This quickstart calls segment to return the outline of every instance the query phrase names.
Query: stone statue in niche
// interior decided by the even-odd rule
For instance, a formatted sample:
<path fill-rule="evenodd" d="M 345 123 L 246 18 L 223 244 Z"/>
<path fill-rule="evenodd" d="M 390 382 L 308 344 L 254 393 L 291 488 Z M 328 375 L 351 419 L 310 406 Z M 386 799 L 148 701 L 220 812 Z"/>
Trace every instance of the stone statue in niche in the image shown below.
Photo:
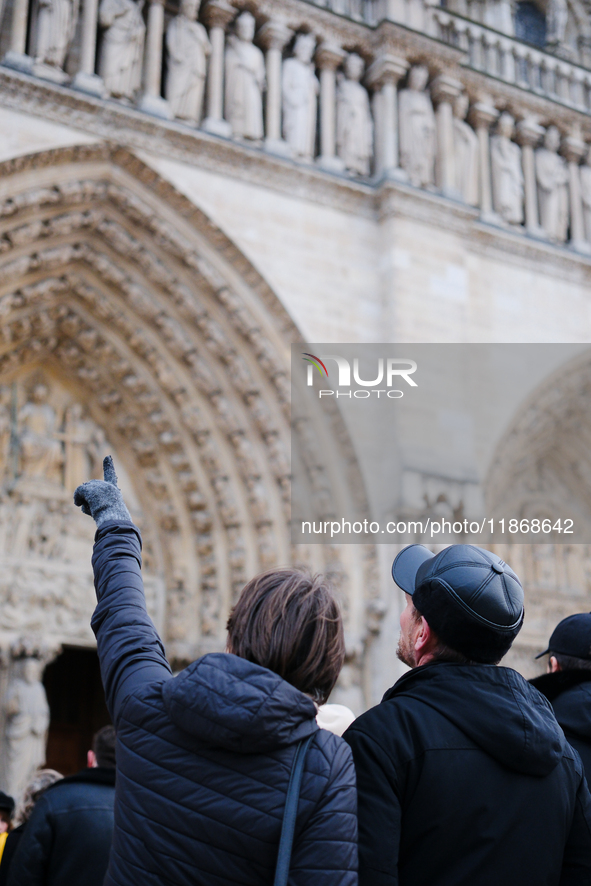
<path fill-rule="evenodd" d="M 37 383 L 32 389 L 29 400 L 20 410 L 18 415 L 19 431 L 19 446 L 21 459 L 20 470 L 24 477 L 38 481 L 61 484 L 63 460 L 62 444 L 56 435 L 57 429 L 57 413 L 48 401 L 49 391 L 45 384 Z"/>
<path fill-rule="evenodd" d="M 568 227 L 568 170 L 564 159 L 557 154 L 560 144 L 560 132 L 555 126 L 551 126 L 546 130 L 543 146 L 536 150 L 535 155 L 536 178 L 538 187 L 538 200 L 541 226 L 548 237 L 558 242 L 566 242 Z"/>
<path fill-rule="evenodd" d="M 340 75 L 337 93 L 337 115 L 336 138 L 338 155 L 344 162 L 346 170 L 363 175 L 368 175 L 370 171 L 370 161 L 373 151 L 373 123 L 367 91 L 360 82 L 365 67 L 363 59 L 355 53 L 351 53 L 345 58 L 344 75 Z"/>
<path fill-rule="evenodd" d="M 399 128 L 400 164 L 408 176 L 411 183 L 419 188 L 432 185 L 434 181 L 434 166 L 436 145 L 435 134 L 435 117 L 430 95 L 425 91 L 429 76 L 428 69 L 422 65 L 414 65 L 409 72 L 407 88 L 401 90 L 399 97 Z"/>
<path fill-rule="evenodd" d="M 585 236 L 587 241 L 591 244 L 591 148 L 590 146 L 585 157 L 585 161 L 579 168 L 581 192 L 583 205 Z"/>
<path fill-rule="evenodd" d="M 74 403 L 66 409 L 63 437 L 65 452 L 65 469 L 64 484 L 66 489 L 71 492 L 81 483 L 100 473 L 100 469 L 104 455 L 109 453 L 103 430 L 90 419 L 85 417 L 83 407 L 78 403 Z"/>
<path fill-rule="evenodd" d="M 512 0 L 488 0 L 484 5 L 484 23 L 490 27 L 505 34 L 513 36 L 515 31 L 513 17 L 514 13 Z"/>
<path fill-rule="evenodd" d="M 255 18 L 248 12 L 242 12 L 236 20 L 235 33 L 229 36 L 225 57 L 225 115 L 232 128 L 233 134 L 238 137 L 253 140 L 260 140 L 263 136 L 263 119 L 262 96 L 266 81 L 264 56 L 261 50 L 253 44 L 255 29 Z"/>
<path fill-rule="evenodd" d="M 454 113 L 453 125 L 454 137 L 456 190 L 468 205 L 478 205 L 478 137 L 472 128 L 465 120 L 469 105 L 469 97 L 465 92 L 457 97 L 453 107 Z"/>
<path fill-rule="evenodd" d="M 141 80 L 145 33 L 145 26 L 142 15 L 143 0 L 102 0 L 99 7 L 99 24 L 104 29 L 99 60 L 99 74 L 103 78 L 106 89 L 111 95 L 132 100 L 140 87 Z"/>
<path fill-rule="evenodd" d="M 567 0 L 549 0 L 546 11 L 546 43 L 551 46 L 557 46 L 564 43 L 568 18 L 568 9 Z"/>
<path fill-rule="evenodd" d="M 170 20 L 166 33 L 167 60 L 168 66 L 165 94 L 174 117 L 196 124 L 200 122 L 203 100 L 203 96 L 207 67 L 207 59 L 211 52 L 211 46 L 206 30 L 197 20 L 201 0 L 182 0 L 179 14 Z"/>
<path fill-rule="evenodd" d="M 27 657 L 16 661 L 17 675 L 10 680 L 5 702 L 8 781 L 8 794 L 18 799 L 34 771 L 45 762 L 47 729 L 49 724 L 49 708 L 45 691 L 41 679 L 44 663 L 36 657 Z"/>
<path fill-rule="evenodd" d="M 310 34 L 299 34 L 296 38 L 293 57 L 286 59 L 283 65 L 282 82 L 283 134 L 295 157 L 309 161 L 313 158 L 315 150 L 317 106 L 317 98 L 319 90 L 319 82 L 315 74 L 312 59 L 315 47 L 315 38 Z"/>
<path fill-rule="evenodd" d="M 521 161 L 521 148 L 511 140 L 514 130 L 514 118 L 505 111 L 498 120 L 496 132 L 491 139 L 491 171 L 493 195 L 493 206 L 496 213 L 505 221 L 510 224 L 522 224 L 524 217 L 524 179 Z"/>
<path fill-rule="evenodd" d="M 37 62 L 46 64 L 62 69 L 64 65 L 69 47 L 74 36 L 78 15 L 78 0 L 39 0 L 35 32 L 36 36 L 34 54 Z"/>

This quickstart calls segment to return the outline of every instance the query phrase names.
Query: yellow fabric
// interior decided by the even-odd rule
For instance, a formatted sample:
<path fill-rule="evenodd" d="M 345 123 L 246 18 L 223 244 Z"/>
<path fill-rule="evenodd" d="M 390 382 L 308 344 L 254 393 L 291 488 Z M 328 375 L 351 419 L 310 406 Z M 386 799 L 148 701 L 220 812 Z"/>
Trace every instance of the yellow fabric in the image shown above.
<path fill-rule="evenodd" d="M 8 832 L 3 832 L 5 833 L 0 834 L 0 862 L 1 860 L 5 845 L 8 834 Z"/>

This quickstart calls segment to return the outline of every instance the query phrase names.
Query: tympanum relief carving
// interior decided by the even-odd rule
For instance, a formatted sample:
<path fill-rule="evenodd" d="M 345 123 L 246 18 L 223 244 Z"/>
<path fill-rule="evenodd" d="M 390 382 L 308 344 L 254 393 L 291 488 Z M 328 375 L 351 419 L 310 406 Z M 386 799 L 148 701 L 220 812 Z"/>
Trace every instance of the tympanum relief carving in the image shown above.
<path fill-rule="evenodd" d="M 60 640 L 88 643 L 93 640 L 89 624 L 95 601 L 90 562 L 94 531 L 91 521 L 82 520 L 72 504 L 72 492 L 79 483 L 101 475 L 102 457 L 112 450 L 103 429 L 90 417 L 85 406 L 55 379 L 45 372 L 36 370 L 0 388 L 0 634 L 10 637 L 25 631 L 35 631 Z M 120 469 L 137 520 L 141 520 L 137 499 Z M 147 589 L 153 603 L 156 592 L 154 579 L 148 578 Z"/>

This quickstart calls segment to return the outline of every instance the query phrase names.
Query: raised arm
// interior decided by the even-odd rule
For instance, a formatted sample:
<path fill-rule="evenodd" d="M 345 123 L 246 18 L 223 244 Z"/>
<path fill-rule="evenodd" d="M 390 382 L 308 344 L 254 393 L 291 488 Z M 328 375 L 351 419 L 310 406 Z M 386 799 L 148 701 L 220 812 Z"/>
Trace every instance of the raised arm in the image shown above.
<path fill-rule="evenodd" d="M 93 480 L 78 487 L 74 495 L 74 502 L 95 520 L 97 527 L 92 563 L 98 603 L 90 623 L 95 635 L 107 705 L 115 726 L 123 703 L 130 694 L 146 683 L 161 682 L 169 678 L 171 673 L 160 638 L 147 612 L 141 570 L 141 539 L 139 531 L 133 524 L 118 487 L 112 459 L 109 455 L 103 462 L 104 481 Z"/>

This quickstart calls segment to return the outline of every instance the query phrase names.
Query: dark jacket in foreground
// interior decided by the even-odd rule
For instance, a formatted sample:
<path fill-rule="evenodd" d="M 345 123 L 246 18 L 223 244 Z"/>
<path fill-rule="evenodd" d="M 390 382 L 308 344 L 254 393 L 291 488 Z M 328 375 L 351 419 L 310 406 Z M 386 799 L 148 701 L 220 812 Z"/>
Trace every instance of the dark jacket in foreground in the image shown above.
<path fill-rule="evenodd" d="M 515 671 L 490 665 L 465 665 L 433 662 L 408 672 L 385 695 L 382 703 L 357 719 L 344 735 L 354 753 L 358 790 L 360 886 L 549 886 L 588 886 L 591 882 L 591 800 L 579 757 L 566 742 L 547 701 Z"/>
<path fill-rule="evenodd" d="M 270 671 L 231 654 L 204 655 L 173 679 L 160 639 L 146 611 L 140 568 L 140 537 L 132 524 L 106 524 L 97 533 L 93 561 L 98 602 L 93 619 L 107 703 L 117 732 L 117 778 L 114 837 L 106 885 L 111 886 L 263 886 L 272 885 L 288 781 L 298 740 L 315 733 L 307 755 L 298 811 L 290 886 L 357 886 L 357 832 L 355 777 L 351 751 L 343 740 L 317 727 L 312 700 Z"/>
<path fill-rule="evenodd" d="M 551 703 L 558 723 L 562 728 L 569 743 L 578 751 L 584 766 L 588 784 L 591 785 L 591 671 L 579 670 L 567 670 L 543 675 L 530 681 Z"/>
<path fill-rule="evenodd" d="M 15 853 L 24 832 L 25 826 L 25 822 L 11 831 L 8 835 L 0 862 L 0 886 L 7 886 L 10 868 Z"/>
<path fill-rule="evenodd" d="M 19 842 L 9 868 L 8 886 L 102 886 L 108 864 L 114 821 L 115 769 L 93 768 L 63 779 L 50 786 L 38 800 Z"/>

